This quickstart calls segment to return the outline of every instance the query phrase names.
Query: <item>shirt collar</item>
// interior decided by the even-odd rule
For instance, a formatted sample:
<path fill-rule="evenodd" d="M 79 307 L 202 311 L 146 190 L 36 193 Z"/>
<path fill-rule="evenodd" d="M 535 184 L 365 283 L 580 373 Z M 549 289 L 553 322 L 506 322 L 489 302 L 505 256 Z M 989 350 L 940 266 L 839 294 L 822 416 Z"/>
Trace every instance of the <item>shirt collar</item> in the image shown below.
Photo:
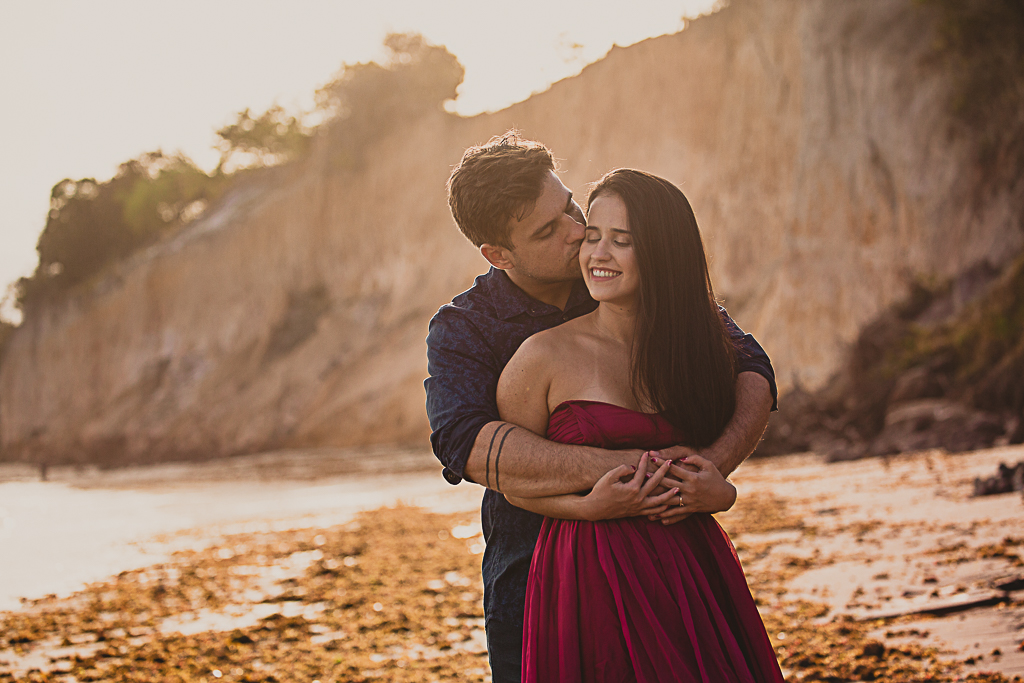
<path fill-rule="evenodd" d="M 488 291 L 498 319 L 508 320 L 525 313 L 533 317 L 538 317 L 563 312 L 558 308 L 530 297 L 513 282 L 503 270 L 497 269 L 492 266 L 487 275 Z M 566 307 L 566 312 L 575 307 L 593 301 L 581 277 L 573 286 Z"/>

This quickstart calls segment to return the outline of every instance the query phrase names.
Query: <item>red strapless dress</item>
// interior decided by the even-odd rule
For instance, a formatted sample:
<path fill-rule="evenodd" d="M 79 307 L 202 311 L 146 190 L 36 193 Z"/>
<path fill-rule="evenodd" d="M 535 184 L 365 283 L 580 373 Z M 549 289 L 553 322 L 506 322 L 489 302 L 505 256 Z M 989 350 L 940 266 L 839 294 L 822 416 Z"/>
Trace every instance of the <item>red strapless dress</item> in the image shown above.
<path fill-rule="evenodd" d="M 642 517 L 594 522 L 545 518 L 533 556 L 527 590 L 523 648 L 523 682 L 663 682 L 696 681 L 712 683 L 784 681 L 778 663 L 750 593 L 736 553 L 725 532 L 709 514 L 697 514 L 669 527 Z M 616 449 L 661 449 L 681 442 L 681 435 L 663 418 L 600 402 L 577 400 L 561 403 L 550 416 L 548 438 L 554 441 Z"/>

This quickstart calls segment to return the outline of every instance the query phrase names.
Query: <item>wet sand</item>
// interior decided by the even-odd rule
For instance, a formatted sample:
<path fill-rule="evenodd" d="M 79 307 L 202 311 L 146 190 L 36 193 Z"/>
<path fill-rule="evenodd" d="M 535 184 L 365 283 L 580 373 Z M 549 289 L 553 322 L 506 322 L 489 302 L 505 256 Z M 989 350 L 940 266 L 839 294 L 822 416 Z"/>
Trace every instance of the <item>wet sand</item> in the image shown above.
<path fill-rule="evenodd" d="M 34 600 L 3 616 L 7 641 L 0 639 L 0 680 L 249 680 L 421 681 L 487 679 L 481 616 L 479 487 L 446 485 L 428 452 L 273 453 L 217 463 L 107 472 L 50 471 L 51 483 L 30 482 L 31 472 L 0 471 L 1 483 L 0 575 L 6 600 L 74 590 L 85 581 L 97 581 L 75 597 Z M 938 451 L 829 465 L 813 453 L 748 462 L 733 476 L 741 495 L 734 509 L 717 517 L 735 543 L 787 680 L 1008 681 L 1024 673 L 1024 505 L 1018 493 L 972 499 L 974 477 L 994 475 L 998 463 L 1024 460 L 1024 447 L 951 455 Z M 382 460 L 403 473 L 385 477 L 372 471 Z M 421 507 L 380 509 L 400 501 Z"/>
<path fill-rule="evenodd" d="M 227 534 L 331 526 L 346 522 L 357 512 L 402 503 L 440 512 L 477 511 L 483 490 L 471 484 L 452 486 L 441 477 L 439 464 L 427 449 L 381 449 L 290 451 L 247 456 L 201 464 L 175 464 L 102 471 L 95 468 L 49 467 L 46 482 L 40 482 L 38 468 L 0 464 L 0 611 L 15 609 L 23 599 L 35 599 L 49 594 L 66 595 L 119 572 L 162 562 L 176 550 L 205 547 Z"/>

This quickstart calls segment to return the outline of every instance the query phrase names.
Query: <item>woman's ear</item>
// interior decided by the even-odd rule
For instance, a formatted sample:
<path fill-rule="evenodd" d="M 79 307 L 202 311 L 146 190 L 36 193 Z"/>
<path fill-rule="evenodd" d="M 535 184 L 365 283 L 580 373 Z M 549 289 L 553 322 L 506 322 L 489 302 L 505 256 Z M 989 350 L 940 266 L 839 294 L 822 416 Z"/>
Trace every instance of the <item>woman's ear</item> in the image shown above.
<path fill-rule="evenodd" d="M 513 269 L 514 265 L 510 257 L 511 251 L 503 247 L 487 244 L 480 245 L 480 251 L 483 257 L 494 267 L 503 270 Z"/>

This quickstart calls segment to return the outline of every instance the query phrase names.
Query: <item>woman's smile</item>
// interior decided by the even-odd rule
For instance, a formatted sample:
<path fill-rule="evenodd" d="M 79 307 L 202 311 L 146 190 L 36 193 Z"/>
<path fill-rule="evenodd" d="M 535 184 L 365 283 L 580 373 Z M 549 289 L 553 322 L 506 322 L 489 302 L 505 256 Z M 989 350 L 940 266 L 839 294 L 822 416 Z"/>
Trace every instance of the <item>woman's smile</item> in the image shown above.
<path fill-rule="evenodd" d="M 591 279 L 595 281 L 606 281 L 612 279 L 621 275 L 621 272 L 604 268 L 592 268 L 590 269 Z"/>

